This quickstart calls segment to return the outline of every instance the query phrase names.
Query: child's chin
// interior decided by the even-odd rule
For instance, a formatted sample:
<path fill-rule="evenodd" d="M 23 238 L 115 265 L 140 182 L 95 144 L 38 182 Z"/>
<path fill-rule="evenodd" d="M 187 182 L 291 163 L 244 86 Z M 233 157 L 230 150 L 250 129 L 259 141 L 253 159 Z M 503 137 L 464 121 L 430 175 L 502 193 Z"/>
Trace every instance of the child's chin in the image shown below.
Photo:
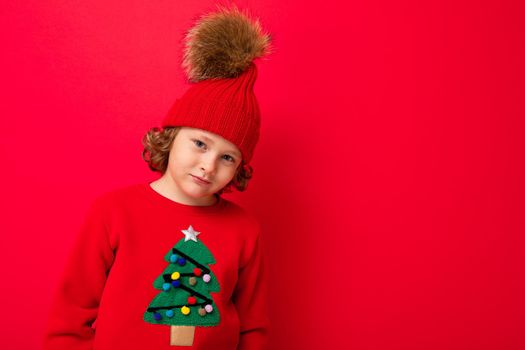
<path fill-rule="evenodd" d="M 187 188 L 186 193 L 189 196 L 196 199 L 201 199 L 205 197 L 209 197 L 213 196 L 213 192 L 209 190 L 202 189 L 199 185 L 193 185 L 195 186 L 191 186 L 191 188 Z"/>

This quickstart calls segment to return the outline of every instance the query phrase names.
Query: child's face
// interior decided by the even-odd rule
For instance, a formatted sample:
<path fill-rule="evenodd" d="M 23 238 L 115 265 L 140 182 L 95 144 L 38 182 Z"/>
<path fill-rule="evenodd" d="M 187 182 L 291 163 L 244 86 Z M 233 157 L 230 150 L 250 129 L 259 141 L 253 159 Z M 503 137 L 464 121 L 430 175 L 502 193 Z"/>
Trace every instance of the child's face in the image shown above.
<path fill-rule="evenodd" d="M 201 129 L 182 127 L 174 138 L 170 151 L 168 165 L 165 175 L 171 180 L 174 188 L 184 201 L 190 202 L 194 199 L 198 199 L 202 202 L 213 198 L 213 194 L 225 187 L 233 178 L 241 161 L 241 152 L 235 145 L 217 134 L 211 133 Z M 197 176 L 208 182 L 198 181 Z"/>

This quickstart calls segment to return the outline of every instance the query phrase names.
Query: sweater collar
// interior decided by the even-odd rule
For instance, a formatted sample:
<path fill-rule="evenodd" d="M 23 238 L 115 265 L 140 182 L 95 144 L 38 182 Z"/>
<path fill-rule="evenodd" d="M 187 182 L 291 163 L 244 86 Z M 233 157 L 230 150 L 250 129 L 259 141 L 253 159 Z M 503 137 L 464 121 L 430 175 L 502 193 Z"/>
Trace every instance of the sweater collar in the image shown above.
<path fill-rule="evenodd" d="M 226 204 L 226 200 L 219 195 L 215 194 L 218 200 L 212 205 L 206 206 L 196 206 L 184 204 L 175 201 L 164 196 L 155 190 L 150 186 L 151 182 L 143 184 L 144 191 L 151 200 L 160 205 L 164 207 L 188 214 L 195 215 L 204 215 L 217 214 L 224 208 Z"/>

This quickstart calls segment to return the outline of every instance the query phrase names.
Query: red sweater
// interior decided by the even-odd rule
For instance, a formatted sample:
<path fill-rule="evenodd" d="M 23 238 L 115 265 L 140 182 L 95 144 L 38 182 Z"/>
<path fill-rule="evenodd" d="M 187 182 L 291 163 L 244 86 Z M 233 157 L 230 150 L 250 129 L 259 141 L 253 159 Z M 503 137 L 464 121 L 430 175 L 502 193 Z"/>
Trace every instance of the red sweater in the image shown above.
<path fill-rule="evenodd" d="M 266 297 L 267 279 L 263 261 L 259 224 L 255 218 L 233 202 L 220 198 L 216 204 L 209 206 L 190 206 L 175 202 L 159 194 L 146 183 L 131 186 L 107 193 L 97 198 L 90 207 L 76 240 L 53 301 L 44 340 L 44 350 L 84 350 L 207 349 L 246 349 L 253 350 L 265 348 L 268 326 Z M 170 346 L 171 325 L 195 325 L 192 346 Z"/>

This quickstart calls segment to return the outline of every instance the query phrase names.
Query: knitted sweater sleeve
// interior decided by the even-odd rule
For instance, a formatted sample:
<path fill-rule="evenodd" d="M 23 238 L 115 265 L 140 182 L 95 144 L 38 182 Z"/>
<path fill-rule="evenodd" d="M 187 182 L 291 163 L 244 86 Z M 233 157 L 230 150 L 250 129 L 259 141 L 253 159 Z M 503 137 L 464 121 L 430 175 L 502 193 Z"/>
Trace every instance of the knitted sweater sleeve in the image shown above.
<path fill-rule="evenodd" d="M 97 316 L 99 304 L 107 277 L 114 259 L 114 252 L 111 246 L 99 200 L 96 200 L 90 207 L 78 233 L 64 269 L 52 303 L 44 336 L 44 350 L 89 350 L 93 348 L 93 340 L 95 335 L 94 324 Z"/>
<path fill-rule="evenodd" d="M 269 326 L 267 303 L 267 271 L 265 266 L 263 250 L 260 235 L 258 235 L 253 247 L 253 251 L 247 262 L 240 268 L 236 288 L 233 297 L 233 302 L 235 305 L 239 316 L 240 324 L 240 340 L 238 350 L 253 350 L 266 349 L 267 345 Z"/>

